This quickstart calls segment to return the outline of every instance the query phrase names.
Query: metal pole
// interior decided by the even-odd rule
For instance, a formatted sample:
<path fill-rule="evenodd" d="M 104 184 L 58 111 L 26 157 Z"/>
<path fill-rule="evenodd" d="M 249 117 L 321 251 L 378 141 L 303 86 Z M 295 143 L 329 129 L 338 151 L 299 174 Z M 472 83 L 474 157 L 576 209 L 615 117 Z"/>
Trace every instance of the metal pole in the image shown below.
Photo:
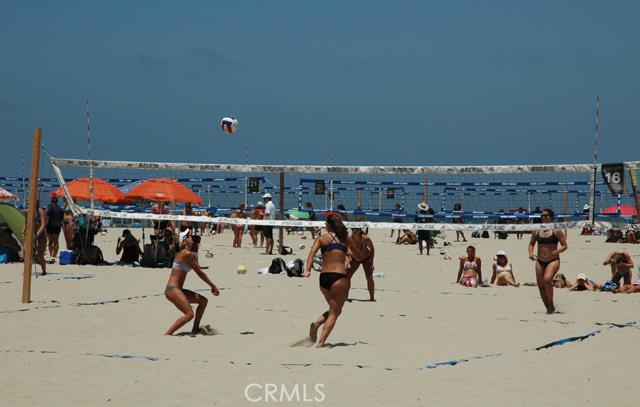
<path fill-rule="evenodd" d="M 594 156 L 594 165 L 592 177 L 591 182 L 592 182 L 592 186 L 591 205 L 589 213 L 589 220 L 592 225 L 594 224 L 595 211 L 596 195 L 595 197 L 598 162 L 598 150 L 599 128 L 599 95 L 596 95 L 596 104 L 595 127 L 595 133 Z"/>
<path fill-rule="evenodd" d="M 90 198 L 90 211 L 93 215 L 94 207 L 94 187 L 93 168 L 93 164 L 91 156 L 91 146 L 90 123 L 90 116 L 89 105 L 89 101 L 87 98 L 86 103 L 86 108 L 87 130 L 88 151 L 89 165 L 89 176 Z"/>
<path fill-rule="evenodd" d="M 333 180 L 330 180 L 330 210 L 333 210 L 334 197 L 333 190 Z"/>
<path fill-rule="evenodd" d="M 284 220 L 284 191 L 285 183 L 284 172 L 280 172 L 280 220 Z M 282 254 L 282 248 L 284 244 L 283 240 L 284 234 L 284 228 L 280 226 L 279 231 L 279 239 L 278 252 Z"/>
<path fill-rule="evenodd" d="M 39 207 L 37 204 L 38 188 L 39 184 L 38 179 L 39 173 L 40 157 L 42 134 L 42 129 L 36 127 L 33 137 L 32 156 L 30 180 L 29 203 L 27 215 L 27 221 L 25 238 L 24 257 L 23 280 L 22 299 L 22 303 L 29 303 L 31 291 L 31 266 L 32 268 L 35 234 L 35 226 L 36 216 L 39 216 Z"/>

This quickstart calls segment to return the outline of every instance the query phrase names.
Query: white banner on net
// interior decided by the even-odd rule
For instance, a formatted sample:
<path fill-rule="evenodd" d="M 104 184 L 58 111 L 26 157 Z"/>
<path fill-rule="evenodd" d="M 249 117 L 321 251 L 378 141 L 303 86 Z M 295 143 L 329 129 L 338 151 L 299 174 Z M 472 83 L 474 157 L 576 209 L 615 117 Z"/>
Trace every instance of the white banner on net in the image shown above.
<path fill-rule="evenodd" d="M 583 220 L 582 221 L 560 222 L 549 224 L 464 224 L 442 223 L 405 223 L 383 222 L 344 222 L 346 227 L 351 228 L 392 229 L 397 230 L 408 229 L 423 230 L 446 231 L 489 231 L 520 232 L 547 229 L 579 229 L 592 226 L 589 221 Z M 158 221 L 160 220 L 200 222 L 205 223 L 219 223 L 237 225 L 253 225 L 283 227 L 290 228 L 301 227 L 305 228 L 326 226 L 324 221 L 289 220 L 260 220 L 240 218 L 215 217 L 159 214 L 141 213 L 126 213 L 103 210 L 95 210 L 93 214 L 106 218 Z M 617 225 L 610 222 L 595 222 L 594 227 L 599 229 L 606 228 L 611 228 Z"/>
<path fill-rule="evenodd" d="M 325 166 L 303 165 L 256 165 L 222 164 L 174 163 L 114 161 L 52 158 L 52 163 L 59 166 L 75 166 L 88 167 L 92 162 L 94 169 L 104 168 L 138 170 L 159 170 L 209 172 L 246 172 L 255 173 L 259 172 L 280 173 L 335 173 L 358 174 L 482 174 L 533 173 L 589 172 L 594 172 L 594 164 L 527 165 L 472 166 Z M 625 169 L 640 169 L 640 161 L 624 162 Z M 595 169 L 600 169 L 600 163 Z"/>

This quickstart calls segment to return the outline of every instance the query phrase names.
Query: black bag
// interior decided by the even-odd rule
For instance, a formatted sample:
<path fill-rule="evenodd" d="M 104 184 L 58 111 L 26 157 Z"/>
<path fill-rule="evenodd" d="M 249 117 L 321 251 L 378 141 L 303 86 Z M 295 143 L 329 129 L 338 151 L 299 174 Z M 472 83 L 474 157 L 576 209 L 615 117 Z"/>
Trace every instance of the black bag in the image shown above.
<path fill-rule="evenodd" d="M 284 271 L 288 271 L 285 263 L 283 259 L 279 257 L 272 259 L 272 263 L 269 269 L 269 273 L 274 274 L 278 274 Z"/>
<path fill-rule="evenodd" d="M 476 231 L 472 232 L 471 236 L 474 238 L 480 238 L 481 236 L 480 232 L 479 231 Z"/>
<path fill-rule="evenodd" d="M 280 251 L 280 254 L 283 255 L 289 255 L 293 254 L 293 250 L 291 247 L 285 246 L 283 245 Z"/>
<path fill-rule="evenodd" d="M 100 265 L 105 263 L 102 252 L 100 248 L 96 246 L 90 246 L 80 250 L 76 260 L 76 264 L 81 265 Z"/>
<path fill-rule="evenodd" d="M 291 262 L 286 265 L 287 267 L 287 275 L 290 277 L 301 277 L 303 272 L 304 272 L 304 263 L 301 259 L 297 258 Z"/>
<path fill-rule="evenodd" d="M 489 238 L 489 232 L 487 231 L 483 231 L 481 236 L 483 237 L 481 238 Z"/>

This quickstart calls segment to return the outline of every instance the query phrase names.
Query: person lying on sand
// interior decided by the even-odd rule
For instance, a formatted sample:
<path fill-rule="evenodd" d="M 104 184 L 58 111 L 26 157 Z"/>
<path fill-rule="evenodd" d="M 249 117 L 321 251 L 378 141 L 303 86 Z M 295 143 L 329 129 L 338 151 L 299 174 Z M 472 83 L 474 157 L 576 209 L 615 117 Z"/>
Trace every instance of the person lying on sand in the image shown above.
<path fill-rule="evenodd" d="M 578 275 L 575 283 L 567 287 L 569 291 L 592 291 L 599 290 L 602 286 L 587 278 L 587 277 L 584 273 L 578 274 Z"/>

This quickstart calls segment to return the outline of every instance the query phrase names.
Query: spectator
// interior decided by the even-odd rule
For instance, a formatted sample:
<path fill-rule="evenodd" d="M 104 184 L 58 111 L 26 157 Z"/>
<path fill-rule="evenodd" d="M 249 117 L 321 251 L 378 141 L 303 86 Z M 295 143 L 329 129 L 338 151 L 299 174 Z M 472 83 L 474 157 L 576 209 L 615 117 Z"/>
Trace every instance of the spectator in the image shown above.
<path fill-rule="evenodd" d="M 260 246 L 258 247 L 263 247 L 264 243 L 264 238 L 263 229 L 262 225 L 251 225 L 249 233 L 252 240 L 253 247 L 257 247 L 258 235 L 260 235 Z M 262 201 L 258 201 L 255 208 L 253 210 L 251 215 L 251 219 L 258 220 L 264 219 L 265 211 L 265 206 Z"/>
<path fill-rule="evenodd" d="M 151 210 L 152 214 L 169 214 L 170 212 L 168 206 L 169 202 L 164 201 L 154 205 Z M 169 226 L 169 221 L 163 220 L 159 221 L 153 220 L 152 224 L 154 235 L 161 235 L 163 230 Z"/>
<path fill-rule="evenodd" d="M 401 215 L 402 215 L 403 209 L 400 203 L 396 203 L 393 210 L 392 211 L 392 222 L 395 223 L 403 223 L 403 219 Z M 390 237 L 392 238 L 396 229 L 391 229 Z M 400 236 L 401 231 L 399 228 L 397 231 L 398 236 Z"/>
<path fill-rule="evenodd" d="M 500 286 L 504 286 L 507 285 L 515 287 L 519 287 L 520 283 L 516 283 L 515 278 L 513 274 L 513 270 L 512 265 L 508 260 L 507 255 L 505 251 L 497 251 L 495 259 L 493 266 L 493 272 L 491 280 L 491 284 L 495 283 Z"/>
<path fill-rule="evenodd" d="M 619 286 L 623 286 L 620 282 L 622 279 L 625 285 L 631 284 L 632 271 L 634 264 L 629 253 L 625 251 L 615 251 L 610 253 L 604 261 L 602 265 L 610 265 L 612 277 L 611 280 Z"/>
<path fill-rule="evenodd" d="M 73 250 L 74 248 L 73 246 L 75 230 L 75 218 L 72 211 L 69 209 L 65 209 L 64 213 L 62 229 L 65 240 L 67 250 Z"/>
<path fill-rule="evenodd" d="M 481 265 L 482 267 L 481 259 L 475 255 L 475 246 L 468 246 L 466 250 L 467 256 L 459 256 L 459 268 L 457 276 L 457 283 L 469 287 L 477 287 L 482 282 Z"/>
<path fill-rule="evenodd" d="M 417 241 L 419 248 L 419 254 L 422 255 L 423 253 L 423 247 L 426 246 L 426 254 L 429 255 L 430 254 L 431 238 L 431 231 L 423 229 L 417 229 Z M 418 206 L 419 212 L 415 219 L 415 223 L 423 224 L 424 223 L 430 223 L 432 218 L 428 217 L 429 213 L 429 207 L 425 202 L 421 202 Z"/>
<path fill-rule="evenodd" d="M 21 261 L 20 255 L 21 247 L 17 240 L 13 236 L 11 228 L 4 228 L 0 237 L 0 254 L 7 254 L 6 262 L 16 262 Z"/>
<path fill-rule="evenodd" d="M 116 255 L 119 255 L 122 251 L 122 255 L 119 261 L 119 265 L 127 265 L 131 264 L 138 263 L 142 254 L 142 251 L 139 244 L 139 240 L 134 237 L 129 229 L 125 229 L 122 234 L 122 236 L 118 238 L 117 242 L 116 251 Z"/>
<path fill-rule="evenodd" d="M 64 216 L 64 211 L 58 204 L 58 197 L 52 197 L 49 205 L 47 208 L 47 218 L 46 231 L 48 243 L 48 250 L 50 258 L 48 264 L 54 264 L 59 248 L 59 235 L 62 228 Z"/>
<path fill-rule="evenodd" d="M 276 211 L 275 206 L 272 201 L 271 193 L 265 193 L 262 198 L 265 202 L 265 211 L 264 220 L 276 220 Z M 263 231 L 266 241 L 265 254 L 271 255 L 273 250 L 274 243 L 273 232 L 273 225 L 266 225 L 263 227 Z"/>
<path fill-rule="evenodd" d="M 396 243 L 397 244 L 401 245 L 405 244 L 410 245 L 416 244 L 417 241 L 415 233 L 408 229 L 402 229 L 403 235 L 398 237 Z"/>
<path fill-rule="evenodd" d="M 306 202 L 306 210 L 309 214 L 309 221 L 317 221 L 317 218 L 311 202 Z M 311 234 L 311 238 L 314 239 L 316 234 L 320 235 L 320 231 L 318 228 L 314 227 L 310 227 L 309 230 Z"/>
<path fill-rule="evenodd" d="M 601 285 L 597 284 L 592 280 L 588 279 L 584 273 L 580 273 L 582 274 L 578 274 L 576 281 L 574 284 L 568 286 L 567 289 L 570 291 L 593 291 L 601 289 Z"/>

